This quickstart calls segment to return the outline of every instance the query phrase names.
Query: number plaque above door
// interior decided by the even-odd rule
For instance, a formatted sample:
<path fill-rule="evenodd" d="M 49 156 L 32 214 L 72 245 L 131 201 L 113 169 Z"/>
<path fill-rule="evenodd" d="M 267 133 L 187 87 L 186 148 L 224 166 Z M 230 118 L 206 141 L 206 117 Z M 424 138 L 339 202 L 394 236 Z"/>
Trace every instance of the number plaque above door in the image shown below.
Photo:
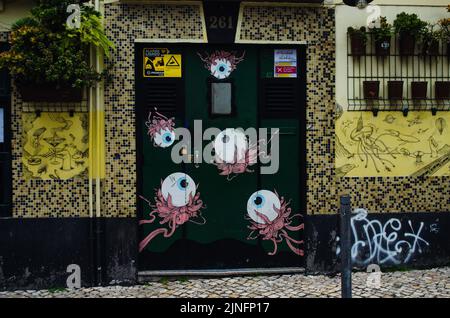
<path fill-rule="evenodd" d="M 240 2 L 238 1 L 227 2 L 221 1 L 205 1 L 203 2 L 207 34 L 209 43 L 234 43 L 239 9 Z"/>

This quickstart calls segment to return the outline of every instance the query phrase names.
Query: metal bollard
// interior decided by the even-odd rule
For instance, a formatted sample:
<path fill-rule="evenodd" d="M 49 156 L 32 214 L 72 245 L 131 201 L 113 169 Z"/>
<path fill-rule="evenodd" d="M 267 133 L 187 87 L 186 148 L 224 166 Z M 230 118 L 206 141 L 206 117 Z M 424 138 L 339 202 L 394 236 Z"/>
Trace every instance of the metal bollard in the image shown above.
<path fill-rule="evenodd" d="M 349 195 L 345 195 L 340 197 L 340 246 L 341 268 L 341 298 L 352 298 L 352 272 L 351 249 L 351 232 L 350 228 L 351 212 L 351 201 Z"/>

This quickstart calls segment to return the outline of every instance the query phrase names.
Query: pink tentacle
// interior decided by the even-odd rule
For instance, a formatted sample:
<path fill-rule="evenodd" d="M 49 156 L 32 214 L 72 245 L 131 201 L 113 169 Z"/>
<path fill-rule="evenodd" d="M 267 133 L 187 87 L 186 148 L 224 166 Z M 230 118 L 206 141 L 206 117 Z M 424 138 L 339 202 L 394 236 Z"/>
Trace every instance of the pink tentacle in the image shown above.
<path fill-rule="evenodd" d="M 303 223 L 297 226 L 285 225 L 285 228 L 291 231 L 297 231 L 303 229 L 304 229 L 304 225 Z"/>
<path fill-rule="evenodd" d="M 256 210 L 254 210 L 255 214 L 263 220 L 266 224 L 270 224 L 271 223 L 267 216 L 261 213 Z"/>
<path fill-rule="evenodd" d="M 290 249 L 296 254 L 300 256 L 304 256 L 304 251 L 298 247 L 298 248 L 294 246 L 291 242 L 298 244 L 303 244 L 303 240 L 301 241 L 296 240 L 292 238 L 284 231 L 282 231 L 281 236 L 285 237 L 286 238 L 286 242 Z"/>
<path fill-rule="evenodd" d="M 160 228 L 153 231 L 142 240 L 139 244 L 139 252 L 143 252 L 142 251 L 149 243 L 149 242 L 159 234 L 164 234 L 165 238 L 167 233 L 168 232 L 166 228 Z"/>
<path fill-rule="evenodd" d="M 268 255 L 270 255 L 271 256 L 276 254 L 277 250 L 277 243 L 274 237 L 273 239 L 272 237 L 271 241 L 272 241 L 274 245 L 274 249 L 273 251 L 268 253 Z"/>

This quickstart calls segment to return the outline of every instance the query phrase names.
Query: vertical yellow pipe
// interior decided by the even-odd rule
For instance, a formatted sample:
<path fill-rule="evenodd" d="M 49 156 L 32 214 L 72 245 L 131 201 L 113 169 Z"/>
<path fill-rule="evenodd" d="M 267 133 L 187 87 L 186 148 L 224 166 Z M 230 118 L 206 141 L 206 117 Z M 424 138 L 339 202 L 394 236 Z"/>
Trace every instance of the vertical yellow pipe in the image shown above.
<path fill-rule="evenodd" d="M 96 92 L 96 96 L 95 100 L 96 106 L 96 133 L 97 141 L 96 145 L 97 149 L 96 154 L 96 169 L 97 167 L 96 176 L 96 218 L 101 216 L 101 190 L 100 186 L 101 154 L 101 122 L 100 117 L 101 113 L 100 96 L 100 84 L 98 81 L 95 88 Z M 95 50 L 96 62 L 95 64 L 97 72 L 100 72 L 100 51 L 98 47 Z M 95 0 L 95 10 L 100 12 L 100 0 Z"/>

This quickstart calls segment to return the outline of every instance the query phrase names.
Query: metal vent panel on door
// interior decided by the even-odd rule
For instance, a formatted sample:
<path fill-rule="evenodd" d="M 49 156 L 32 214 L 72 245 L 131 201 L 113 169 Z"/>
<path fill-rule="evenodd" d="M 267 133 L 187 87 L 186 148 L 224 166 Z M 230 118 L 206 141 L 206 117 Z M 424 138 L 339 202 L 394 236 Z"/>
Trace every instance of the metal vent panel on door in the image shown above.
<path fill-rule="evenodd" d="M 284 117 L 289 118 L 293 116 L 298 116 L 300 104 L 300 91 L 297 79 L 266 78 L 261 80 L 261 95 L 262 117 Z"/>
<path fill-rule="evenodd" d="M 156 107 L 158 111 L 166 116 L 180 116 L 183 111 L 183 104 L 184 100 L 183 95 L 183 82 L 179 79 L 154 79 L 145 81 L 143 85 L 144 96 L 145 100 L 144 103 L 146 111 L 151 111 Z"/>

